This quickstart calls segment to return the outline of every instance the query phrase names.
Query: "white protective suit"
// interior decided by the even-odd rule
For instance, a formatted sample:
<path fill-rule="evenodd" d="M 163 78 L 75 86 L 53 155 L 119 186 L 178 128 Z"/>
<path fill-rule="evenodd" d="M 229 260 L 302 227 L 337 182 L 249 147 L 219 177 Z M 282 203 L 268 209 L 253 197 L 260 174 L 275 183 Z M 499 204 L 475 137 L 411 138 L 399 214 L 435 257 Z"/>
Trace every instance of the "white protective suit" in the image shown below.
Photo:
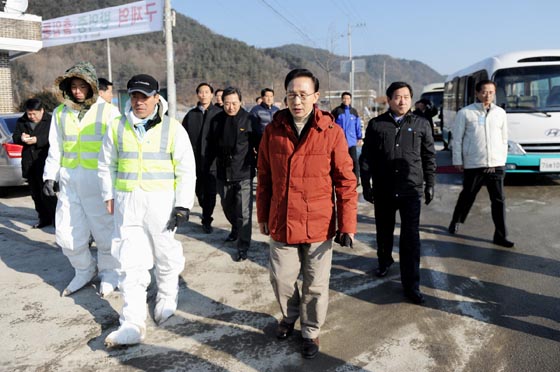
<path fill-rule="evenodd" d="M 63 132 L 58 122 L 57 115 L 53 115 L 49 135 L 50 147 L 43 174 L 43 179 L 59 181 L 59 190 L 55 221 L 56 225 L 56 242 L 68 258 L 76 273 L 75 277 L 65 290 L 63 294 L 69 294 L 79 289 L 95 276 L 96 264 L 89 248 L 90 233 L 95 240 L 98 251 L 97 258 L 97 266 L 101 280 L 101 294 L 104 295 L 103 288 L 111 288 L 105 292 L 110 293 L 116 287 L 118 279 L 117 272 L 118 262 L 111 254 L 111 232 L 113 228 L 113 218 L 107 211 L 101 195 L 101 190 L 98 180 L 98 171 L 94 169 L 86 169 L 79 165 L 75 168 L 68 168 L 60 166 L 63 152 Z M 121 115 L 114 105 L 107 122 L 111 121 Z M 66 105 L 63 110 L 74 113 L 72 117 L 78 118 L 78 111 Z M 101 104 L 107 104 L 101 98 L 97 98 L 90 110 Z"/>
<path fill-rule="evenodd" d="M 119 260 L 120 266 L 119 285 L 124 297 L 124 304 L 120 320 L 122 329 L 132 326 L 138 327 L 144 336 L 145 332 L 147 289 L 150 282 L 149 270 L 155 265 L 155 274 L 158 288 L 157 303 L 168 300 L 176 306 L 178 293 L 178 278 L 184 267 L 184 260 L 182 244 L 174 238 L 175 231 L 167 231 L 166 226 L 174 207 L 192 208 L 194 202 L 196 174 L 194 154 L 188 135 L 182 126 L 172 118 L 170 124 L 178 125 L 171 151 L 175 165 L 175 191 L 145 191 L 139 187 L 129 192 L 114 189 L 119 155 L 117 141 L 110 129 L 105 136 L 99 159 L 99 174 L 104 202 L 114 198 L 114 216 L 115 226 L 111 252 Z M 160 117 L 167 111 L 167 102 L 161 96 L 158 106 Z M 130 100 L 126 105 L 127 125 L 132 122 Z M 149 141 L 152 131 L 148 130 L 143 137 L 143 141 Z M 113 125 L 119 124 L 117 120 Z"/>

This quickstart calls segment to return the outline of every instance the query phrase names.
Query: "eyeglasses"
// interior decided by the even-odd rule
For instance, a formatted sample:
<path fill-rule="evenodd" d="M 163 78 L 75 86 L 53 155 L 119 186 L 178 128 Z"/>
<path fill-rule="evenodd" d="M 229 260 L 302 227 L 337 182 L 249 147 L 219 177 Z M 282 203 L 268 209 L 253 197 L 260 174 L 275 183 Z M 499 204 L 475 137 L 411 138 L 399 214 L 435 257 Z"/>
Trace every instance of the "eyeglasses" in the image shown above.
<path fill-rule="evenodd" d="M 304 93 L 296 94 L 298 93 L 287 93 L 287 99 L 291 101 L 295 101 L 296 98 L 298 98 L 303 102 L 304 102 L 309 99 L 309 97 L 315 94 L 315 93 L 306 94 Z"/>

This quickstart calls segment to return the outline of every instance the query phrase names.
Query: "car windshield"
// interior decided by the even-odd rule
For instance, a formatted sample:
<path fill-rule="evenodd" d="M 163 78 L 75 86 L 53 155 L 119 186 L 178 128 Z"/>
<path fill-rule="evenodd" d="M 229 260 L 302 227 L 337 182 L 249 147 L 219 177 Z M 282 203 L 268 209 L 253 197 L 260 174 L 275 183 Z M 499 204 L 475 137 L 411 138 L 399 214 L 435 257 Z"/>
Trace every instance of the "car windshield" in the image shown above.
<path fill-rule="evenodd" d="M 497 85 L 496 96 L 496 103 L 508 112 L 537 112 L 560 111 L 560 65 L 549 65 L 547 66 L 534 66 L 517 68 L 505 69 L 497 71 L 494 79 Z"/>

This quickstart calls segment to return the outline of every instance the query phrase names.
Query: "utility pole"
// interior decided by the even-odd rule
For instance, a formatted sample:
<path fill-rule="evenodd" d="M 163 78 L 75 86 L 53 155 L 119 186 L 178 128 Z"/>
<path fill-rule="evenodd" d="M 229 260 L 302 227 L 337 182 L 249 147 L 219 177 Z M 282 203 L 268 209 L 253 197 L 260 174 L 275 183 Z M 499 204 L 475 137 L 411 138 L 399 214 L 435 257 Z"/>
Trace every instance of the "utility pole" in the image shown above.
<path fill-rule="evenodd" d="M 113 81 L 112 76 L 111 54 L 110 43 L 110 39 L 106 39 L 107 47 L 107 56 L 108 70 L 108 74 L 107 79 L 112 82 Z"/>
<path fill-rule="evenodd" d="M 354 94 L 354 62 L 352 56 L 352 43 L 351 39 L 352 35 L 352 26 L 349 22 L 348 25 L 348 41 L 349 55 L 350 71 L 349 76 L 350 92 L 353 98 Z M 365 23 L 361 23 L 354 25 L 354 27 L 361 27 L 365 26 Z"/>
<path fill-rule="evenodd" d="M 383 64 L 383 94 L 385 94 L 386 86 L 386 61 L 384 61 Z"/>
<path fill-rule="evenodd" d="M 354 68 L 352 58 L 352 51 L 351 34 L 352 30 L 350 22 L 348 25 L 348 49 L 350 65 L 349 79 L 350 91 L 352 98 L 354 95 Z"/>
<path fill-rule="evenodd" d="M 173 19 L 171 5 L 171 0 L 165 0 L 164 12 L 165 22 L 166 55 L 167 73 L 167 100 L 169 105 L 168 116 L 172 118 L 176 118 L 176 91 L 174 69 L 174 55 L 172 31 Z"/>

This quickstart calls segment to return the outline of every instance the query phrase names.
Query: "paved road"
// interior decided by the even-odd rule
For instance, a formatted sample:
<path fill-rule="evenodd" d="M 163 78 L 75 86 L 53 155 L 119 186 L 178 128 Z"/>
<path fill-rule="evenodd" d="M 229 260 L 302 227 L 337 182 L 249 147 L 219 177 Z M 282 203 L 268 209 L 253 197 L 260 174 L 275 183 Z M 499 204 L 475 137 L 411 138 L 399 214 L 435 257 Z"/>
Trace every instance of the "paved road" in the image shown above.
<path fill-rule="evenodd" d="M 516 243 L 516 249 L 499 248 L 491 244 L 492 230 L 487 192 L 482 191 L 465 226 L 457 236 L 447 235 L 446 228 L 460 187 L 461 177 L 455 174 L 439 174 L 436 200 L 422 211 L 422 289 L 427 299 L 425 306 L 416 306 L 405 301 L 401 293 L 397 264 L 386 279 L 378 279 L 371 276 L 375 264 L 373 213 L 371 206 L 362 200 L 359 206 L 359 231 L 354 249 L 337 248 L 334 256 L 329 313 L 321 338 L 321 354 L 313 361 L 302 360 L 299 353 L 301 333 L 282 343 L 273 337 L 274 321 L 280 316 L 268 279 L 266 238 L 253 229 L 254 242 L 248 262 L 232 262 L 236 247 L 223 241 L 229 230 L 219 206 L 216 215 L 216 232 L 210 236 L 203 234 L 199 224 L 200 209 L 196 206 L 190 223 L 179 230 L 187 263 L 182 277 L 178 313 L 161 328 L 149 321 L 147 338 L 143 345 L 108 351 L 102 346 L 105 336 L 118 326 L 118 312 L 123 302 L 118 294 L 104 300 L 97 296 L 97 282 L 68 298 L 59 295 L 72 276 L 71 266 L 54 243 L 53 229 L 32 230 L 35 216 L 31 199 L 23 190 L 13 190 L 0 200 L 0 371 L 126 371 L 130 370 L 163 371 L 442 371 L 560 371 L 560 235 L 558 219 L 560 202 L 560 177 L 509 177 L 506 190 L 510 236 Z M 448 161 L 448 153 L 438 153 L 440 165 Z M 149 297 L 151 315 L 155 293 L 151 287 Z"/>

